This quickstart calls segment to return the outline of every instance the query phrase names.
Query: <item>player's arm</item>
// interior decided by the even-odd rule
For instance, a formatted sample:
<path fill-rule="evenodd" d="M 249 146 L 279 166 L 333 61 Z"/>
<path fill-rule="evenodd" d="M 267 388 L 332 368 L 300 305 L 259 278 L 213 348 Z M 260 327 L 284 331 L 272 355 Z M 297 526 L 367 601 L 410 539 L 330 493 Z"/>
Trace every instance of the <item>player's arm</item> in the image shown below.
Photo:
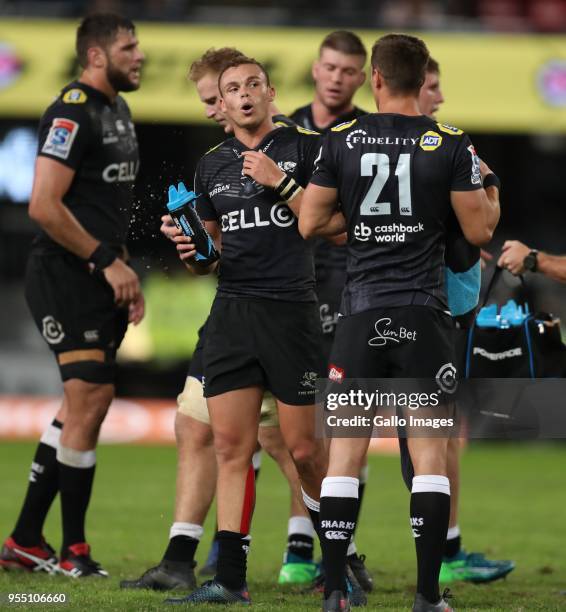
<path fill-rule="evenodd" d="M 305 240 L 315 236 L 334 236 L 342 234 L 346 231 L 346 223 L 343 214 L 337 210 L 337 189 L 332 187 L 324 187 L 309 182 L 302 199 L 301 213 L 299 219 L 299 231 Z"/>
<path fill-rule="evenodd" d="M 456 152 L 454 164 L 454 173 L 451 189 L 451 203 L 466 239 L 474 246 L 485 246 L 491 239 L 500 217 L 499 188 L 499 180 L 485 163 L 478 158 L 468 137 L 464 135 Z"/>
<path fill-rule="evenodd" d="M 344 243 L 346 238 L 347 225 L 338 203 L 337 167 L 338 167 L 336 150 L 333 146 L 332 134 L 328 133 L 322 140 L 313 141 L 307 156 L 312 160 L 309 165 L 312 169 L 302 202 L 301 214 L 299 220 L 299 230 L 304 239 L 316 236 L 323 236 L 330 239 L 337 244 Z"/>
<path fill-rule="evenodd" d="M 63 202 L 63 197 L 70 188 L 75 175 L 74 169 L 48 157 L 39 155 L 36 161 L 35 174 L 29 208 L 29 214 L 53 240 L 82 259 L 89 260 L 96 264 L 97 255 L 103 255 L 99 266 L 114 291 L 116 303 L 127 304 L 138 300 L 141 292 L 138 278 L 134 271 L 112 253 L 104 250 L 104 246 L 87 231 Z"/>
<path fill-rule="evenodd" d="M 207 275 L 215 271 L 219 262 L 219 259 L 208 266 L 202 266 L 195 261 L 196 250 L 191 238 L 182 234 L 181 230 L 171 228 L 167 234 L 175 243 L 179 257 L 188 269 L 196 275 Z M 211 237 L 218 251 L 221 252 L 221 233 L 219 225 L 216 221 L 207 220 L 203 221 L 205 228 Z"/>
<path fill-rule="evenodd" d="M 261 151 L 244 151 L 244 157 L 243 170 L 246 175 L 250 177 L 258 183 L 275 191 L 286 203 L 297 218 L 300 211 L 303 189 L 295 180 L 295 179 L 281 170 L 277 165 L 274 160 Z"/>

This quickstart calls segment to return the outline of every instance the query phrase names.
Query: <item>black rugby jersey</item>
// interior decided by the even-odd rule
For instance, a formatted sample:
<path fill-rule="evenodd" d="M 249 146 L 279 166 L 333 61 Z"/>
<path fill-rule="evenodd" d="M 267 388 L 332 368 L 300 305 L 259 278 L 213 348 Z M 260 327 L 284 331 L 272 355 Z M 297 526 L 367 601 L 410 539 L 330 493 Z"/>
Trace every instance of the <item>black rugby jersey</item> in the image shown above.
<path fill-rule="evenodd" d="M 325 238 L 315 238 L 313 248 L 315 264 L 316 289 L 319 302 L 332 309 L 338 303 L 346 281 L 346 246 L 338 246 L 333 244 Z M 312 106 L 309 104 L 294 111 L 291 116 L 292 120 L 303 127 L 317 131 L 323 134 L 338 125 L 366 115 L 365 111 L 355 106 L 352 111 L 341 116 L 323 130 L 314 126 L 314 120 L 312 114 Z M 334 333 L 335 324 L 327 327 L 329 333 Z"/>
<path fill-rule="evenodd" d="M 482 186 L 477 156 L 467 135 L 459 129 L 439 124 L 424 116 L 413 117 L 395 114 L 371 114 L 335 128 L 326 135 L 312 182 L 317 185 L 337 188 L 338 196 L 348 227 L 347 283 L 343 295 L 341 312 L 346 315 L 378 307 L 419 304 L 447 309 L 444 285 L 444 257 L 447 220 L 451 212 L 450 191 L 479 190 Z"/>
<path fill-rule="evenodd" d="M 222 248 L 219 269 L 218 296 L 241 296 L 294 301 L 314 301 L 314 270 L 311 247 L 299 234 L 297 219 L 284 201 L 272 189 L 262 186 L 243 174 L 243 151 L 249 149 L 235 138 L 230 138 L 211 150 L 200 160 L 195 177 L 195 191 L 203 196 L 198 199 L 198 209 L 202 219 L 217 221 L 222 233 Z M 280 127 L 268 133 L 255 150 L 263 152 L 275 161 L 281 169 L 304 187 L 310 179 L 316 157 L 320 149 L 320 135 L 298 127 Z"/>
<path fill-rule="evenodd" d="M 293 121 L 298 125 L 310 130 L 316 131 L 320 133 L 324 133 L 332 128 L 345 122 L 351 121 L 367 114 L 365 111 L 355 106 L 352 111 L 351 111 L 342 115 L 330 124 L 324 128 L 320 128 L 315 124 L 312 112 L 312 105 L 308 104 L 295 110 L 288 118 Z"/>
<path fill-rule="evenodd" d="M 128 105 L 120 95 L 112 102 L 100 91 L 79 82 L 73 82 L 64 88 L 60 94 L 47 110 L 40 121 L 38 155 L 49 157 L 75 170 L 76 174 L 69 190 L 62 199 L 84 228 L 97 239 L 111 246 L 117 247 L 124 244 L 127 237 L 133 193 L 133 188 L 139 164 L 138 144 Z M 64 249 L 42 231 L 35 242 L 48 251 Z"/>

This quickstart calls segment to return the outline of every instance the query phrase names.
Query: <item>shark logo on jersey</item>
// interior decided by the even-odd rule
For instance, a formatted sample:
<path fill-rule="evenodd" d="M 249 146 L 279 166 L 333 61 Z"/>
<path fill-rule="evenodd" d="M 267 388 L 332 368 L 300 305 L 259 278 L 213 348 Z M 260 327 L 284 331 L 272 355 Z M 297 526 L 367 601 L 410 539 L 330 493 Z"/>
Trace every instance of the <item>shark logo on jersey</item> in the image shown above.
<path fill-rule="evenodd" d="M 297 165 L 297 163 L 292 161 L 279 161 L 281 162 L 277 162 L 277 165 L 283 172 L 290 173 L 294 171 Z"/>

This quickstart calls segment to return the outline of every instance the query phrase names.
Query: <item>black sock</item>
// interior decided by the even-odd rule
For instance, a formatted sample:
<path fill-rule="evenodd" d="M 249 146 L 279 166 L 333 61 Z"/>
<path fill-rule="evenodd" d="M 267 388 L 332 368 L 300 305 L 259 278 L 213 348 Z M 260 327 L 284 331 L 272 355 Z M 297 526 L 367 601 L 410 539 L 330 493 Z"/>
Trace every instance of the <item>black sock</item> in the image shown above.
<path fill-rule="evenodd" d="M 163 557 L 163 561 L 182 562 L 193 562 L 199 540 L 188 536 L 178 535 L 171 538 L 167 548 Z"/>
<path fill-rule="evenodd" d="M 63 553 L 70 545 L 86 541 L 85 532 L 85 526 L 86 514 L 90 499 L 95 471 L 95 451 L 78 451 L 60 446 L 58 454 L 59 464 L 59 486 L 61 498 L 61 505 L 63 528 L 63 542 L 62 547 Z"/>
<path fill-rule="evenodd" d="M 460 552 L 461 548 L 461 537 L 459 534 L 456 538 L 447 539 L 445 543 L 444 556 L 449 557 L 454 557 Z"/>
<path fill-rule="evenodd" d="M 219 544 L 219 555 L 215 579 L 230 590 L 240 590 L 244 585 L 246 581 L 247 563 L 247 555 L 249 551 L 250 540 L 248 535 L 236 532 L 224 531 L 218 531 L 216 538 Z"/>
<path fill-rule="evenodd" d="M 303 534 L 290 534 L 288 537 L 287 548 L 287 552 L 297 556 L 307 562 L 313 560 L 314 541 L 313 537 Z"/>
<path fill-rule="evenodd" d="M 338 590 L 346 593 L 345 576 L 346 556 L 351 537 L 355 527 L 355 520 L 358 510 L 358 501 L 357 496 L 358 480 L 350 477 L 326 477 L 322 483 L 320 507 L 320 538 L 325 575 L 325 598 L 329 597 L 332 592 Z"/>
<path fill-rule="evenodd" d="M 444 476 L 414 476 L 410 506 L 410 521 L 415 540 L 417 559 L 417 592 L 424 596 L 429 602 L 434 604 L 438 602 L 440 598 L 438 579 L 443 556 L 449 519 L 450 507 L 449 482 Z"/>
<path fill-rule="evenodd" d="M 63 424 L 55 419 L 48 427 L 37 447 L 33 460 L 29 477 L 29 484 L 19 517 L 12 535 L 13 539 L 22 546 L 27 547 L 35 546 L 40 543 L 43 526 L 45 519 L 58 490 L 58 466 L 56 456 L 58 441 Z"/>

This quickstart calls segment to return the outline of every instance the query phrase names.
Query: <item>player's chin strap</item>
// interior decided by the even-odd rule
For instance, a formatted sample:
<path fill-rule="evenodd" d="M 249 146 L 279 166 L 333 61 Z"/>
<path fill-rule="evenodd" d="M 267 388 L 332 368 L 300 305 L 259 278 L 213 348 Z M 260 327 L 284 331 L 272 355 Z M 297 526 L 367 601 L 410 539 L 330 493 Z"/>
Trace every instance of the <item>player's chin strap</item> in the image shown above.
<path fill-rule="evenodd" d="M 480 309 L 485 306 L 492 292 L 493 288 L 500 277 L 505 268 L 498 265 L 496 265 L 493 273 L 490 279 L 483 298 Z M 527 291 L 526 284 L 523 275 L 517 275 L 520 280 L 522 289 L 526 293 Z M 528 298 L 526 301 L 529 302 Z"/>

